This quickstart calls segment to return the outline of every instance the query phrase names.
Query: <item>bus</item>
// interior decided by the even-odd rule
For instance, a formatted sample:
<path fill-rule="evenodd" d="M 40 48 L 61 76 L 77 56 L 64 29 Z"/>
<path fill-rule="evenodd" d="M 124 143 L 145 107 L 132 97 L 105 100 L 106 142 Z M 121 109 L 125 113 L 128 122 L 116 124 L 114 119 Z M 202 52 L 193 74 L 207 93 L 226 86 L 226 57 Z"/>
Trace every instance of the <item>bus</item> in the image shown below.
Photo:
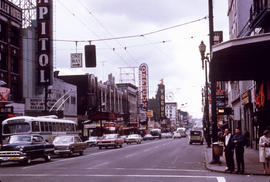
<path fill-rule="evenodd" d="M 7 119 L 2 122 L 2 135 L 4 139 L 7 139 L 9 136 L 19 134 L 39 134 L 43 136 L 43 138 L 49 142 L 52 142 L 55 136 L 61 135 L 72 134 L 78 134 L 77 130 L 77 126 L 76 122 L 69 120 L 62 119 L 58 119 L 57 116 L 41 116 L 37 117 L 25 116 L 18 116 L 11 118 Z"/>

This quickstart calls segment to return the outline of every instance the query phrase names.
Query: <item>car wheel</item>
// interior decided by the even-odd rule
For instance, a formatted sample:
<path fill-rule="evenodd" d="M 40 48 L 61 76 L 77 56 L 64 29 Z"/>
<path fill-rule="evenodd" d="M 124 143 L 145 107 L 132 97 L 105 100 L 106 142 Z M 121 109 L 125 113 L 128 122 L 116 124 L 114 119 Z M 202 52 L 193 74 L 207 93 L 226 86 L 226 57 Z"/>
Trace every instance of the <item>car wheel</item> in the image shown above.
<path fill-rule="evenodd" d="M 85 151 L 80 151 L 79 154 L 80 155 L 82 156 L 84 152 Z"/>
<path fill-rule="evenodd" d="M 99 146 L 99 150 L 103 149 L 101 148 L 103 147 Z"/>
<path fill-rule="evenodd" d="M 203 142 L 202 142 L 199 144 L 203 145 Z"/>
<path fill-rule="evenodd" d="M 23 163 L 25 165 L 30 165 L 32 162 L 31 158 L 27 157 Z"/>
<path fill-rule="evenodd" d="M 72 149 L 69 154 L 69 157 L 72 157 L 74 152 L 73 151 Z"/>
<path fill-rule="evenodd" d="M 123 148 L 123 146 L 124 145 L 120 144 L 120 148 Z"/>
<path fill-rule="evenodd" d="M 190 146 L 192 143 L 193 142 L 189 142 Z"/>
<path fill-rule="evenodd" d="M 117 148 L 117 145 L 115 143 L 114 148 Z"/>
<path fill-rule="evenodd" d="M 52 161 L 51 160 L 51 154 L 45 154 L 45 158 L 44 156 L 46 162 Z"/>

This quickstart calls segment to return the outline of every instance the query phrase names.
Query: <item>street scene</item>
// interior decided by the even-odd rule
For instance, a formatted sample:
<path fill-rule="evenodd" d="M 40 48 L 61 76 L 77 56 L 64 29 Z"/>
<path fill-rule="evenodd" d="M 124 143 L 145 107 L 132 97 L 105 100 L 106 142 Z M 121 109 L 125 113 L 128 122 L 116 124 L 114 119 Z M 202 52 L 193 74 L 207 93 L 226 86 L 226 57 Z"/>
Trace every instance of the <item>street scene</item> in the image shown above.
<path fill-rule="evenodd" d="M 131 1 L 119 0 L 0 0 L 0 182 L 33 181 L 101 181 L 113 181 L 172 182 L 176 181 L 193 182 L 243 182 L 270 182 L 270 76 L 269 72 L 270 28 L 270 0 L 181 0 L 135 0 Z"/>

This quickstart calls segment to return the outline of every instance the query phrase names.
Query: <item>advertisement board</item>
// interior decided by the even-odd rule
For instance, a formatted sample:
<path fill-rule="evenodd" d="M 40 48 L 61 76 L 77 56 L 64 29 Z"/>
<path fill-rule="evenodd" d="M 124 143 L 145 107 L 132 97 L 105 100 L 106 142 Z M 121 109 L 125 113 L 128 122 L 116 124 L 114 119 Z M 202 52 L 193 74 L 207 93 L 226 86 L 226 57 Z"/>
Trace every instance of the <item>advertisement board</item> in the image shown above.
<path fill-rule="evenodd" d="M 7 101 L 11 100 L 9 99 L 10 93 L 10 89 L 9 88 L 1 87 L 0 88 L 0 101 Z"/>

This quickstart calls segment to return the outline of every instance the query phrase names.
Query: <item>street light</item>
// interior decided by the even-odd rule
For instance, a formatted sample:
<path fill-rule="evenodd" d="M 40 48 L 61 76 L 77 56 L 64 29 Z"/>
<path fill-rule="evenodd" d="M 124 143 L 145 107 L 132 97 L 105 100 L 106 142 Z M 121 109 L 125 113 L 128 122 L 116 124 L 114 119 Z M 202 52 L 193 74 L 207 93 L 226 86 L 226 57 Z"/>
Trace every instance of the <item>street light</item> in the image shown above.
<path fill-rule="evenodd" d="M 207 53 L 205 56 L 206 46 L 202 40 L 199 46 L 199 50 L 201 54 L 202 68 L 203 70 L 204 68 L 204 63 L 205 65 L 205 113 L 206 127 L 206 138 L 207 146 L 210 147 L 211 147 L 210 131 L 209 126 L 210 126 L 209 117 L 209 108 L 208 91 L 208 78 L 207 63 L 209 62 L 209 58 Z"/>

